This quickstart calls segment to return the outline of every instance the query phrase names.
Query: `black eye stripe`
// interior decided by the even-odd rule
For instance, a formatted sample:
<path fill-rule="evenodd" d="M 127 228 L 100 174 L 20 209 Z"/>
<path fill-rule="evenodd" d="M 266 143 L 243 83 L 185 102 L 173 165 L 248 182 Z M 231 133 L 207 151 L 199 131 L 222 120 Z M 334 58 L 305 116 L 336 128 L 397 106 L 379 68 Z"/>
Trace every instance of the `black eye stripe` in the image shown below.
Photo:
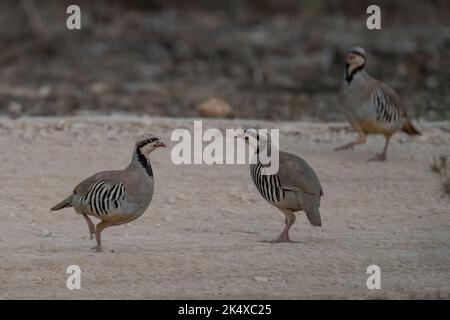
<path fill-rule="evenodd" d="M 148 144 L 158 140 L 157 138 L 151 138 L 146 140 L 145 140 L 138 143 L 137 146 L 139 148 L 143 147 Z"/>
<path fill-rule="evenodd" d="M 350 51 L 348 52 L 359 56 L 365 59 L 367 58 L 362 54 L 360 52 L 354 51 Z"/>
<path fill-rule="evenodd" d="M 259 139 L 259 135 L 258 131 L 255 131 L 255 133 L 256 137 L 254 138 Z M 246 129 L 245 131 L 244 129 L 244 133 L 248 134 L 250 129 Z M 254 131 L 253 129 L 252 131 Z"/>

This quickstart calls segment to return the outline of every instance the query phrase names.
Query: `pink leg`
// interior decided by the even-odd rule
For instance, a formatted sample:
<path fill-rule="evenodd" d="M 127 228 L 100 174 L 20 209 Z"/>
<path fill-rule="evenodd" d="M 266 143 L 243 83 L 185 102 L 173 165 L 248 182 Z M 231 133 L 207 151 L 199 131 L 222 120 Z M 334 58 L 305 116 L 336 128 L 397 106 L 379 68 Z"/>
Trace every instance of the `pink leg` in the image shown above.
<path fill-rule="evenodd" d="M 378 154 L 373 157 L 374 158 L 369 159 L 369 161 L 386 161 L 387 155 L 388 147 L 390 140 L 391 136 L 385 136 L 386 140 L 385 143 L 385 145 L 381 154 Z"/>
<path fill-rule="evenodd" d="M 357 145 L 363 144 L 365 143 L 367 138 L 366 134 L 363 133 L 359 133 L 359 137 L 358 140 L 355 141 L 344 145 L 336 148 L 333 150 L 337 151 L 341 151 L 344 150 L 353 149 L 353 147 Z"/>
<path fill-rule="evenodd" d="M 95 227 L 93 222 L 92 221 L 88 216 L 88 215 L 83 213 L 82 215 L 85 219 L 88 225 L 90 234 L 90 239 L 92 240 L 93 238 L 94 233 L 95 235 Z"/>
<path fill-rule="evenodd" d="M 96 229 L 95 235 L 96 237 L 97 246 L 90 249 L 97 251 L 95 252 L 102 252 L 103 250 L 101 242 L 101 233 L 105 228 L 115 225 L 112 223 L 104 220 L 97 224 Z"/>
<path fill-rule="evenodd" d="M 296 218 L 294 213 L 292 211 L 288 210 L 282 210 L 286 217 L 285 222 L 285 227 L 278 237 L 276 239 L 269 241 L 265 241 L 267 242 L 272 243 L 276 243 L 287 242 L 291 243 L 295 242 L 291 240 L 289 236 L 289 231 L 291 227 L 294 223 Z"/>

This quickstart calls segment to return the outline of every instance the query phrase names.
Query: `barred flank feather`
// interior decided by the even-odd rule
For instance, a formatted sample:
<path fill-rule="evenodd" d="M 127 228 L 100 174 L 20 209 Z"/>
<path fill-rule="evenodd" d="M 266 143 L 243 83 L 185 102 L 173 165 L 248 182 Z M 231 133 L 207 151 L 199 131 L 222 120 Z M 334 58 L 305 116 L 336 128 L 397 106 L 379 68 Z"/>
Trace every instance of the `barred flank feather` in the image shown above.
<path fill-rule="evenodd" d="M 400 120 L 404 115 L 400 111 L 394 100 L 384 93 L 386 92 L 379 88 L 374 91 L 372 95 L 373 102 L 376 107 L 377 117 L 377 121 L 386 123 L 391 122 L 396 122 Z"/>
<path fill-rule="evenodd" d="M 285 198 L 285 190 L 281 186 L 280 180 L 277 176 L 273 175 L 263 175 L 262 172 L 263 168 L 261 163 L 259 162 L 251 169 L 251 175 L 252 179 L 256 186 L 259 192 L 265 200 L 273 204 L 279 203 L 281 201 Z"/>
<path fill-rule="evenodd" d="M 122 183 L 118 183 L 113 185 L 108 185 L 105 181 L 96 181 L 91 184 L 87 193 L 81 198 L 80 203 L 84 205 L 88 205 L 91 213 L 98 216 L 108 215 L 115 210 L 119 209 L 125 199 L 125 189 Z"/>

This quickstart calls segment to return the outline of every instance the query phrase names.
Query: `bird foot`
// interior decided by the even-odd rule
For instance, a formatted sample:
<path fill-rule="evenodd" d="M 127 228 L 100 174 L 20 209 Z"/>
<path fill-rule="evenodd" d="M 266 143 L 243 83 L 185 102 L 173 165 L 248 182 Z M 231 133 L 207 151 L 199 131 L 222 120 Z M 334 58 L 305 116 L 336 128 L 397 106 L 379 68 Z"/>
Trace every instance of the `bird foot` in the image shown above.
<path fill-rule="evenodd" d="M 369 161 L 386 161 L 386 155 L 384 154 L 378 154 L 368 160 Z"/>
<path fill-rule="evenodd" d="M 273 244 L 278 243 L 299 243 L 299 241 L 294 241 L 292 240 L 288 237 L 280 237 L 273 240 L 266 240 L 260 241 L 264 243 L 269 243 Z"/>
<path fill-rule="evenodd" d="M 102 246 L 96 246 L 94 247 L 93 247 L 90 249 L 96 252 L 103 252 L 103 250 Z"/>

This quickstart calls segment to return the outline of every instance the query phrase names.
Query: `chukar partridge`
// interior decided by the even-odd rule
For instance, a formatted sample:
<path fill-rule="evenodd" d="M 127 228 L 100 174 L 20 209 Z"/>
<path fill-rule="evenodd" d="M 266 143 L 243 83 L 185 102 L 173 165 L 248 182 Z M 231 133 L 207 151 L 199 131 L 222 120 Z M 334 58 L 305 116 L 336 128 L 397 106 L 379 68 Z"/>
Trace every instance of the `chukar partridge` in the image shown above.
<path fill-rule="evenodd" d="M 285 216 L 285 227 L 276 240 L 268 241 L 273 243 L 284 242 L 292 242 L 289 236 L 289 230 L 294 223 L 296 218 L 294 213 L 301 210 L 305 211 L 308 219 L 313 226 L 321 227 L 321 220 L 319 208 L 321 199 L 323 192 L 319 179 L 315 172 L 308 164 L 305 160 L 293 154 L 277 150 L 270 143 L 270 136 L 266 137 L 260 134 L 254 129 L 247 129 L 242 136 L 245 140 L 255 152 L 254 157 L 255 157 L 250 166 L 251 177 L 257 189 L 263 198 L 271 204 L 279 209 Z M 263 174 L 267 167 L 260 162 L 260 153 L 266 150 L 268 147 L 268 154 L 273 154 L 273 152 L 279 152 L 279 168 L 277 173 L 272 175 L 267 174 Z"/>
<path fill-rule="evenodd" d="M 166 147 L 158 138 L 151 134 L 145 134 L 138 138 L 135 145 L 131 162 L 125 169 L 116 171 L 106 171 L 98 173 L 86 179 L 76 186 L 71 195 L 50 209 L 53 210 L 58 210 L 69 207 L 73 207 L 75 211 L 83 216 L 88 225 L 91 239 L 95 233 L 97 247 L 91 248 L 97 251 L 102 251 L 101 233 L 107 227 L 124 224 L 134 220 L 141 216 L 149 205 L 152 199 L 154 188 L 154 180 L 152 168 L 150 163 L 149 154 L 159 147 Z M 102 220 L 95 226 L 89 216 L 93 216 Z"/>
<path fill-rule="evenodd" d="M 383 151 L 370 160 L 377 160 L 382 161 L 386 160 L 387 151 L 390 139 L 395 132 L 401 130 L 409 135 L 420 135 L 419 131 L 415 128 L 408 117 L 405 109 L 395 91 L 384 83 L 375 79 L 368 74 L 365 69 L 366 61 L 366 54 L 364 49 L 359 47 L 353 47 L 348 50 L 346 61 L 346 66 L 345 77 L 341 88 L 340 101 L 343 111 L 351 125 L 355 129 L 359 136 L 358 140 L 334 149 L 337 150 L 345 150 L 366 142 L 367 135 L 372 134 L 383 134 L 386 140 Z"/>

